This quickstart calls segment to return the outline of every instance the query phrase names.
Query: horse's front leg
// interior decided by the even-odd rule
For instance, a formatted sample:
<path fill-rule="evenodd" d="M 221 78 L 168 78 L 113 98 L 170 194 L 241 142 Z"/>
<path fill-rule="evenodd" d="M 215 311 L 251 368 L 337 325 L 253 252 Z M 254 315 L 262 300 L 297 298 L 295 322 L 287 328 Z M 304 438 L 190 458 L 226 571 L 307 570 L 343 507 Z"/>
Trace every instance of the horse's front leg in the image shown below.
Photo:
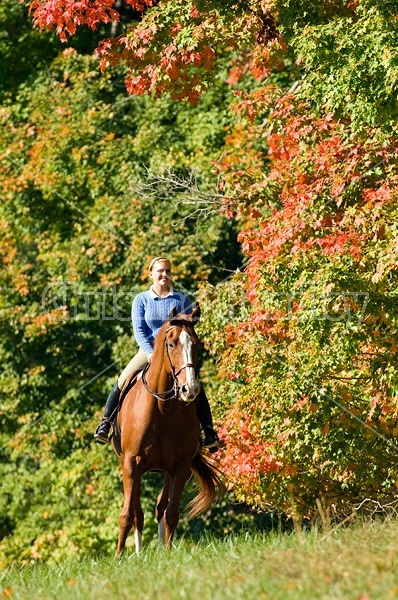
<path fill-rule="evenodd" d="M 164 484 L 162 489 L 160 493 L 157 498 L 156 514 L 156 518 L 158 522 L 158 537 L 160 545 L 164 545 L 165 541 L 165 535 L 164 514 L 169 502 L 169 497 L 171 481 L 169 474 L 164 473 Z"/>
<path fill-rule="evenodd" d="M 116 557 L 124 550 L 127 537 L 132 528 L 135 535 L 135 549 L 138 554 L 142 549 L 142 536 L 144 517 L 140 501 L 140 492 L 141 472 L 139 468 L 140 461 L 140 457 L 135 456 L 131 457 L 126 456 L 122 466 L 124 495 L 124 504 L 119 519 L 119 537 L 116 553 Z"/>
<path fill-rule="evenodd" d="M 164 524 L 164 546 L 169 547 L 172 541 L 174 533 L 179 521 L 179 507 L 181 498 L 185 485 L 190 477 L 191 473 L 191 461 L 189 461 L 180 465 L 171 479 L 169 495 L 169 502 L 165 511 L 163 520 Z"/>

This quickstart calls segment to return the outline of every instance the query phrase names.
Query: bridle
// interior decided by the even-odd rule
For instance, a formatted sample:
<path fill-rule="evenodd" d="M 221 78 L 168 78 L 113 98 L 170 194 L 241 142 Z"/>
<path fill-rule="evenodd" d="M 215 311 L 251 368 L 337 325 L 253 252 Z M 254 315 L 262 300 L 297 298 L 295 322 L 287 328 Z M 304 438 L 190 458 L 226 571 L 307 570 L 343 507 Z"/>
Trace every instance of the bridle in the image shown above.
<path fill-rule="evenodd" d="M 150 362 L 146 365 L 142 373 L 142 381 L 145 388 L 157 399 L 164 402 L 174 399 L 179 399 L 179 395 L 180 391 L 177 378 L 180 373 L 187 367 L 194 367 L 194 363 L 185 363 L 176 371 L 170 356 L 166 336 L 164 340 L 164 345 L 171 369 L 171 373 L 173 378 L 173 386 L 169 389 L 164 392 L 155 392 L 150 388 L 146 379 L 146 374 L 150 366 Z M 165 334 L 176 326 L 172 325 L 166 329 Z"/>

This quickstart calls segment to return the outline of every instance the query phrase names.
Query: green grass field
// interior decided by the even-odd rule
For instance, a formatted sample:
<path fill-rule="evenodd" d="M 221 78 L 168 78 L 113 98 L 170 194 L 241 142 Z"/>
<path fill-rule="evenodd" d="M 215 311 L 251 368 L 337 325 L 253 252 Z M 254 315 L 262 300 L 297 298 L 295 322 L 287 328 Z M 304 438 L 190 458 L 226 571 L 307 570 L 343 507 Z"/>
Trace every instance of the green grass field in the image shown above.
<path fill-rule="evenodd" d="M 25 569 L 11 568 L 1 574 L 0 587 L 1 598 L 24 599 L 117 599 L 132 598 L 164 600 L 175 599 L 202 600 L 212 599 L 227 600 L 255 600 L 259 598 L 281 599 L 294 598 L 339 600 L 344 599 L 373 600 L 398 598 L 398 520 L 390 520 L 383 523 L 367 523 L 325 533 L 313 531 L 298 538 L 296 534 L 264 534 L 236 535 L 222 539 L 205 536 L 197 543 L 181 539 L 170 552 L 149 545 L 139 557 L 130 551 L 119 561 L 107 557 L 87 556 L 82 560 L 71 560 L 50 568 L 43 565 Z"/>

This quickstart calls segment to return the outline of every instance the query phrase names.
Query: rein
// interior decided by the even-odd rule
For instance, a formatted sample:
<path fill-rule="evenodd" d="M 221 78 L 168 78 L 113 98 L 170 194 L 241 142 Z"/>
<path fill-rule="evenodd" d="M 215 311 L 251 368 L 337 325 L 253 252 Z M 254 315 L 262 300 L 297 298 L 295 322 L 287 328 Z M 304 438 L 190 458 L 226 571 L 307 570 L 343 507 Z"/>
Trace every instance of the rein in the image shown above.
<path fill-rule="evenodd" d="M 184 369 L 188 367 L 194 367 L 193 363 L 185 363 L 176 371 L 174 366 L 172 363 L 167 344 L 167 340 L 165 337 L 164 345 L 166 352 L 170 365 L 172 373 L 173 381 L 173 386 L 169 389 L 164 392 L 156 392 L 151 389 L 148 384 L 146 378 L 146 374 L 150 366 L 150 363 L 147 364 L 142 373 L 142 381 L 144 386 L 147 390 L 150 393 L 157 399 L 163 402 L 166 402 L 170 400 L 179 398 L 179 389 L 177 377 L 182 371 Z M 165 334 L 171 329 L 176 326 L 172 325 L 165 331 Z"/>

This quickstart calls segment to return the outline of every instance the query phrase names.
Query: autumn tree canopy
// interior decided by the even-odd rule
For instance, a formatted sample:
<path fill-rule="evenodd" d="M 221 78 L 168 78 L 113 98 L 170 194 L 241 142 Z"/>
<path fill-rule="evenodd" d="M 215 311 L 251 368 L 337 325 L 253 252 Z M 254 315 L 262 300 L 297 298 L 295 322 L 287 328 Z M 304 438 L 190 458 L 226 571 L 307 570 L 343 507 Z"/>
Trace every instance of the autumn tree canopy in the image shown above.
<path fill-rule="evenodd" d="M 291 516 L 312 517 L 317 507 L 336 517 L 348 514 L 367 498 L 383 504 L 396 498 L 398 412 L 396 355 L 397 321 L 394 309 L 397 284 L 397 53 L 398 1 L 245 1 L 33 0 L 24 2 L 43 38 L 31 33 L 35 53 L 44 38 L 51 49 L 49 63 L 30 73 L 29 87 L 18 81 L 1 107 L 1 179 L 6 201 L 1 208 L 4 306 L 2 350 L 6 409 L 1 416 L 5 480 L 3 546 L 11 557 L 30 533 L 27 517 L 33 506 L 43 513 L 39 490 L 51 484 L 54 496 L 48 525 L 25 554 L 26 561 L 44 557 L 55 544 L 61 554 L 83 546 L 78 506 L 86 506 L 92 518 L 110 492 L 96 472 L 110 468 L 96 449 L 90 449 L 87 460 L 82 458 L 90 444 L 94 388 L 74 396 L 74 391 L 116 358 L 122 362 L 128 324 L 108 328 L 102 321 L 63 320 L 42 311 L 41 293 L 50 282 L 74 281 L 74 294 L 101 286 L 143 284 L 146 256 L 169 251 L 177 266 L 176 281 L 194 292 L 202 281 L 202 336 L 219 372 L 215 379 L 210 360 L 202 371 L 212 395 L 225 447 L 221 464 L 237 497 L 260 509 L 271 507 Z M 164 173 L 183 178 L 194 170 L 200 190 L 211 190 L 211 209 L 193 220 L 182 187 L 164 187 Z M 49 531 L 59 515 L 60 481 L 67 491 L 77 482 L 71 516 L 54 542 Z M 23 481 L 31 481 L 31 496 L 20 490 L 25 517 L 18 516 L 11 489 L 11 461 L 18 461 Z M 16 437 L 23 426 L 58 404 L 67 407 L 24 436 Z M 237 228 L 247 265 L 244 271 L 217 283 L 240 265 L 233 239 Z M 44 459 L 49 463 L 57 456 L 58 468 L 53 476 L 37 465 Z M 150 196 L 139 192 L 148 186 L 148 170 L 156 175 Z M 99 410 L 103 397 L 102 385 L 96 384 L 95 408 Z M 93 57 L 79 45 L 91 36 Z M 102 538 L 111 540 L 108 524 Z"/>

